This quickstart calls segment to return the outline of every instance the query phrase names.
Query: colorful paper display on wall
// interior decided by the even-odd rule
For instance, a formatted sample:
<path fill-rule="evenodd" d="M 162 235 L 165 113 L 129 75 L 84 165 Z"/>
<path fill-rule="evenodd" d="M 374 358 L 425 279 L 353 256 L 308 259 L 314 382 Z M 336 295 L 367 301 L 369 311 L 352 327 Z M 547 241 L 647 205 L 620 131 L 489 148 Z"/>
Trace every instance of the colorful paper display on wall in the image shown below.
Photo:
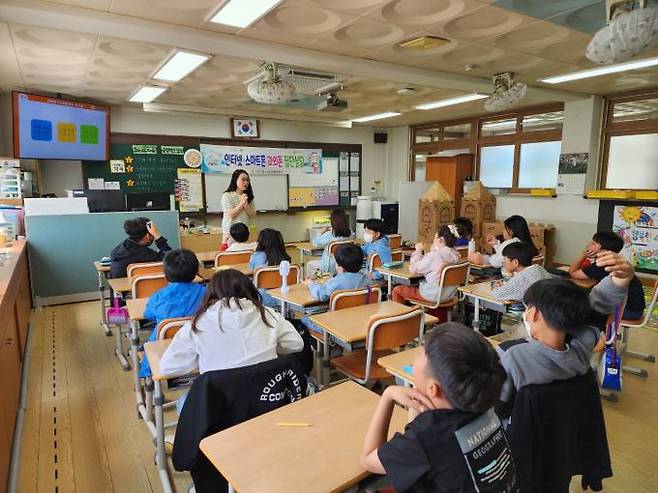
<path fill-rule="evenodd" d="M 618 205 L 614 207 L 613 230 L 624 239 L 624 247 L 621 253 L 638 268 L 651 270 L 658 272 L 658 207 Z"/>
<path fill-rule="evenodd" d="M 205 144 L 201 144 L 200 148 L 202 156 L 202 169 L 204 173 L 222 173 L 229 174 L 238 169 L 244 169 L 251 174 L 289 174 L 289 206 L 294 207 L 323 206 L 338 205 L 338 166 L 336 160 L 323 160 L 321 149 L 300 149 L 226 146 Z"/>

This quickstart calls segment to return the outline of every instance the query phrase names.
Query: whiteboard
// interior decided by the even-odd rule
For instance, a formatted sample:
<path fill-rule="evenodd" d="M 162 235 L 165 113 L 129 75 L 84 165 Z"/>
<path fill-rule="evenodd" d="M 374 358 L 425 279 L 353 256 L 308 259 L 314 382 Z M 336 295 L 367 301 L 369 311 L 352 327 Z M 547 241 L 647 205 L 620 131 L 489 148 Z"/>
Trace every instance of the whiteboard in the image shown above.
<path fill-rule="evenodd" d="M 418 236 L 418 202 L 436 181 L 416 181 L 414 182 L 401 182 L 399 185 L 399 208 L 398 231 L 405 239 L 416 240 Z"/>
<path fill-rule="evenodd" d="M 258 211 L 288 211 L 288 174 L 250 174 L 251 183 L 254 194 L 254 201 Z M 221 201 L 221 196 L 227 188 L 230 182 L 231 174 L 225 173 L 204 173 L 204 183 L 206 206 L 207 213 L 218 213 L 222 212 Z"/>

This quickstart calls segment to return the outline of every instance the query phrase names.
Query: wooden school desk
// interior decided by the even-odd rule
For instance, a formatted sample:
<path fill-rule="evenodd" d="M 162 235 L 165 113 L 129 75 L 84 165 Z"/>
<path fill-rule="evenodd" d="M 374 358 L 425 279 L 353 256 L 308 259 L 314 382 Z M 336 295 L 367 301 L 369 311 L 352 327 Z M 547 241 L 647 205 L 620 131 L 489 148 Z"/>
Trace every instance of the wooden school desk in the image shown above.
<path fill-rule="evenodd" d="M 586 289 L 589 289 L 593 287 L 597 284 L 597 281 L 593 279 L 574 279 L 569 276 L 564 278 L 571 280 L 575 284 Z M 569 273 L 569 266 L 562 266 L 558 269 Z"/>
<path fill-rule="evenodd" d="M 480 303 L 482 302 L 487 305 L 489 305 L 494 309 L 503 313 L 505 312 L 508 306 L 513 303 L 510 301 L 502 301 L 497 299 L 492 293 L 492 288 L 490 280 L 475 284 L 471 284 L 458 288 L 461 293 L 466 297 L 471 298 L 474 306 L 473 329 L 479 331 L 480 325 Z"/>
<path fill-rule="evenodd" d="M 132 292 L 132 278 L 126 277 L 122 277 L 120 278 L 112 278 L 108 279 L 108 283 L 112 288 L 115 292 L 123 294 Z M 213 276 L 216 271 L 214 267 L 212 268 L 204 268 L 199 268 L 199 275 L 203 281 L 207 281 Z M 238 264 L 241 265 L 249 265 L 247 264 Z"/>
<path fill-rule="evenodd" d="M 416 347 L 414 348 L 402 351 L 386 356 L 380 358 L 376 361 L 379 365 L 386 369 L 387 372 L 399 379 L 402 380 L 405 386 L 411 386 L 413 383 L 413 374 L 406 371 L 413 362 L 421 347 Z M 499 341 L 492 338 L 486 338 L 494 348 L 499 345 Z"/>
<path fill-rule="evenodd" d="M 170 339 L 148 342 L 144 346 L 144 347 L 151 369 L 154 388 L 154 397 L 153 397 L 155 421 L 156 464 L 164 493 L 173 493 L 172 483 L 169 473 L 167 458 L 165 450 L 165 442 L 164 403 L 164 399 L 162 391 L 162 382 L 168 379 L 183 375 L 163 375 L 160 371 L 160 361 L 171 341 Z M 191 374 L 197 373 L 194 370 Z"/>
<path fill-rule="evenodd" d="M 253 275 L 253 271 L 248 263 L 240 263 L 242 264 L 229 265 L 225 266 L 213 267 L 213 271 L 216 272 L 222 270 L 232 269 L 237 270 L 242 273 L 246 275 L 251 277 Z"/>
<path fill-rule="evenodd" d="M 327 302 L 321 302 L 312 296 L 308 287 L 303 282 L 288 286 L 290 290 L 286 293 L 282 293 L 280 288 L 272 289 L 267 291 L 272 297 L 280 301 L 281 305 L 281 312 L 285 317 L 286 313 L 286 304 L 291 305 L 294 310 L 303 313 L 320 310 L 324 307 L 326 310 Z"/>
<path fill-rule="evenodd" d="M 219 250 L 215 251 L 208 251 L 197 253 L 196 254 L 197 259 L 203 264 L 208 263 L 212 263 L 214 266 L 214 262 L 216 257 L 220 252 Z"/>
<path fill-rule="evenodd" d="M 322 493 L 344 491 L 370 474 L 360 465 L 360 456 L 366 432 L 379 400 L 379 396 L 353 382 L 345 382 L 205 438 L 200 444 L 201 451 L 229 482 L 235 491 L 242 493 L 287 493 L 291 492 Z M 397 431 L 402 431 L 407 421 L 407 414 L 402 408 L 395 406 L 389 432 L 389 438 Z M 279 426 L 276 423 L 307 423 L 311 426 Z"/>
<path fill-rule="evenodd" d="M 312 256 L 316 255 L 320 255 L 324 252 L 324 247 L 319 247 L 313 246 L 312 242 L 296 242 L 288 245 L 298 249 L 300 253 L 300 265 L 303 266 L 304 264 L 304 256 L 307 255 Z"/>
<path fill-rule="evenodd" d="M 99 261 L 94 261 L 94 266 L 97 272 L 101 317 L 101 324 L 107 336 L 111 336 L 112 334 L 111 329 L 107 323 L 105 299 L 106 301 L 105 291 L 106 287 L 105 286 L 110 270 L 110 266 L 106 265 L 102 265 Z"/>
<path fill-rule="evenodd" d="M 387 280 L 389 297 L 392 292 L 393 286 L 393 278 L 400 284 L 411 284 L 413 280 L 417 280 L 423 278 L 423 274 L 412 273 L 409 269 L 409 263 L 406 261 L 402 267 L 391 269 L 386 268 L 382 266 L 375 269 L 375 270 L 383 275 Z"/>

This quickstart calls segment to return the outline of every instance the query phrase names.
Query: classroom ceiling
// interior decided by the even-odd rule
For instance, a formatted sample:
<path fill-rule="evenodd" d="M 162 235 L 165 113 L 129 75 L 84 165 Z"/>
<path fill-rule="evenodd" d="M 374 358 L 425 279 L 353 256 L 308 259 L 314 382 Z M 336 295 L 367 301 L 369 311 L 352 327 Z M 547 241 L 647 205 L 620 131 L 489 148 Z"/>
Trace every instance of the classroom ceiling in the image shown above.
<path fill-rule="evenodd" d="M 285 0 L 253 26 L 240 30 L 207 22 L 220 4 L 220 0 L 54 0 L 47 2 L 32 0 L 0 1 L 0 47 L 0 84 L 3 89 L 20 88 L 93 99 L 115 105 L 129 106 L 128 97 L 153 74 L 175 47 L 211 53 L 214 58 L 155 100 L 156 106 L 228 114 L 335 122 L 386 111 L 402 111 L 402 116 L 374 122 L 376 126 L 403 125 L 483 113 L 482 100 L 431 111 L 412 110 L 414 105 L 475 91 L 487 93 L 493 73 L 513 70 L 517 79 L 531 86 L 521 106 L 573 99 L 580 94 L 605 94 L 658 86 L 658 68 L 649 69 L 550 86 L 536 82 L 538 78 L 595 66 L 584 58 L 584 50 L 593 33 L 604 24 L 604 0 L 363 0 Z M 256 73 L 263 60 L 336 73 L 347 88 L 338 95 L 350 103 L 347 112 L 323 113 L 314 110 L 318 100 L 310 94 L 303 95 L 298 102 L 281 107 L 264 106 L 250 101 L 242 82 Z M 421 35 L 440 36 L 450 41 L 443 46 L 422 52 L 400 49 L 398 42 Z M 414 87 L 415 92 L 398 94 L 402 86 Z"/>

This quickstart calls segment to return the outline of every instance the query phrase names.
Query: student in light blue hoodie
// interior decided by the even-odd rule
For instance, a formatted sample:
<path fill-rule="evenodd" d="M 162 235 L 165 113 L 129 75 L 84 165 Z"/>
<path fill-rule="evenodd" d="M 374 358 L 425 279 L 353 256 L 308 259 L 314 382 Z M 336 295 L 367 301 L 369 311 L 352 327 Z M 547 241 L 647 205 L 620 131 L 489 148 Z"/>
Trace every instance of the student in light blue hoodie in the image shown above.
<path fill-rule="evenodd" d="M 260 231 L 257 241 L 256 251 L 252 255 L 249 262 L 250 269 L 254 270 L 259 267 L 268 266 L 278 266 L 284 260 L 291 261 L 291 257 L 287 253 L 282 234 L 277 230 L 266 228 Z M 269 295 L 265 289 L 261 288 L 259 290 L 264 306 L 272 307 L 276 305 L 276 300 Z"/>
<path fill-rule="evenodd" d="M 370 281 L 369 277 L 360 271 L 364 259 L 362 251 L 360 247 L 354 244 L 346 244 L 338 247 L 336 251 L 335 257 L 337 265 L 337 275 L 324 283 L 318 283 L 309 279 L 304 281 L 313 297 L 324 302 L 328 301 L 333 292 L 339 290 L 362 288 L 370 285 Z M 301 322 L 310 330 L 321 333 L 323 331 L 310 321 L 308 317 L 304 317 Z"/>
<path fill-rule="evenodd" d="M 384 235 L 386 227 L 382 220 L 373 218 L 366 221 L 364 225 L 365 231 L 363 237 L 365 244 L 361 247 L 366 258 L 375 253 L 378 254 L 383 264 L 388 263 L 392 261 L 392 253 L 388 237 Z M 374 272 L 370 274 L 373 280 L 378 280 L 383 278 L 382 274 L 378 272 Z"/>
<path fill-rule="evenodd" d="M 311 242 L 314 247 L 325 247 L 320 261 L 313 260 L 306 262 L 306 272 L 308 277 L 314 278 L 318 271 L 331 273 L 332 275 L 336 275 L 336 263 L 330 254 L 328 246 L 331 241 L 351 240 L 353 236 L 349 226 L 349 221 L 347 216 L 343 210 L 333 210 L 330 216 L 331 228 L 320 235 L 312 239 Z"/>

